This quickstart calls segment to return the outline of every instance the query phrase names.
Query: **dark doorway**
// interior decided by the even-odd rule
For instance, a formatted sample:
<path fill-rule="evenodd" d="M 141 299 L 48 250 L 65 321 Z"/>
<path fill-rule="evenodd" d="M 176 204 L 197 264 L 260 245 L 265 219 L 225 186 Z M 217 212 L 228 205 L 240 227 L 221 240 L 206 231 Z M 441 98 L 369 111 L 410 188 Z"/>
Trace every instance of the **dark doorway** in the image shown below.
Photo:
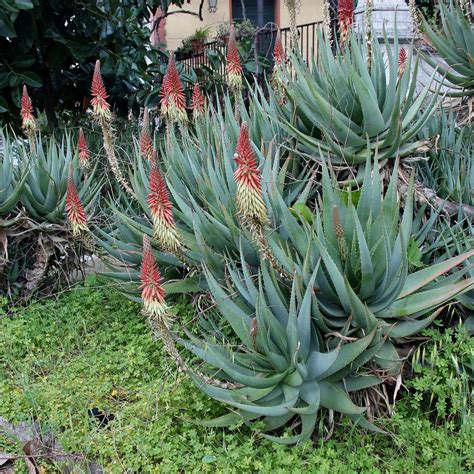
<path fill-rule="evenodd" d="M 265 26 L 266 24 L 275 22 L 275 0 L 232 0 L 232 17 L 234 21 L 241 21 L 248 18 L 256 27 L 261 28 Z"/>

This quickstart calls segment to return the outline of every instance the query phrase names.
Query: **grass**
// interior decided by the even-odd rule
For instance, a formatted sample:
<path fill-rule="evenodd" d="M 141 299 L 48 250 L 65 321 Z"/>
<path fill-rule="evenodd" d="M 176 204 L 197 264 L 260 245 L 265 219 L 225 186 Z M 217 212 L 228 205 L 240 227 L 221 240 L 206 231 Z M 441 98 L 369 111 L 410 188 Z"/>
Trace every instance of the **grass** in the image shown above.
<path fill-rule="evenodd" d="M 80 453 L 102 466 L 107 473 L 136 472 L 231 472 L 248 471 L 304 472 L 468 472 L 473 468 L 471 431 L 447 416 L 445 422 L 424 411 L 425 404 L 412 405 L 409 396 L 398 402 L 396 415 L 384 424 L 390 435 L 376 435 L 353 428 L 344 422 L 337 424 L 334 436 L 327 443 L 314 442 L 291 448 L 273 444 L 243 426 L 230 429 L 211 429 L 192 423 L 194 419 L 210 419 L 225 412 L 222 406 L 208 399 L 182 374 L 177 374 L 174 365 L 164 356 L 160 343 L 153 340 L 148 326 L 139 313 L 139 307 L 108 288 L 79 287 L 57 299 L 33 304 L 17 312 L 12 318 L 0 318 L 0 416 L 12 422 L 34 420 L 55 433 L 66 451 Z M 115 417 L 106 427 L 101 427 L 87 413 L 93 406 Z M 21 453 L 21 447 L 0 433 L 0 451 Z M 188 318 L 192 310 L 181 302 L 174 309 L 178 316 Z M 473 349 L 472 341 L 467 338 L 462 350 Z M 26 466 L 18 462 L 17 472 L 26 472 Z M 426 390 L 427 382 L 410 390 Z M 419 373 L 420 381 L 427 377 L 427 373 Z"/>

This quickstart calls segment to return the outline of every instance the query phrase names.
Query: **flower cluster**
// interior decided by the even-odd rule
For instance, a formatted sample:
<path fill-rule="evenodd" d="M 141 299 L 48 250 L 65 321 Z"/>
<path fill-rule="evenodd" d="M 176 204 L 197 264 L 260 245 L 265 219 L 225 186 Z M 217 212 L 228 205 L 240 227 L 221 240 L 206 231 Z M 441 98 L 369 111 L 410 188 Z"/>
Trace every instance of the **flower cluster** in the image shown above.
<path fill-rule="evenodd" d="M 237 196 L 236 198 L 239 215 L 245 223 L 264 225 L 268 223 L 267 209 L 263 199 L 260 176 L 260 172 L 257 168 L 257 160 L 251 145 L 249 135 L 248 125 L 244 122 L 241 126 L 240 132 L 234 157 L 237 167 L 234 176 L 237 183 Z"/>
<path fill-rule="evenodd" d="M 226 70 L 228 78 L 228 83 L 230 88 L 235 92 L 237 92 L 241 90 L 243 86 L 242 71 L 242 67 L 237 46 L 234 28 L 232 24 L 230 28 L 230 33 L 227 51 L 227 61 Z"/>
<path fill-rule="evenodd" d="M 70 166 L 67 182 L 67 187 L 65 204 L 67 217 L 72 227 L 73 235 L 77 236 L 81 234 L 82 231 L 88 231 L 86 215 L 77 191 L 74 182 L 72 168 Z"/>
<path fill-rule="evenodd" d="M 109 103 L 107 101 L 108 95 L 105 88 L 101 74 L 100 67 L 100 62 L 98 59 L 95 64 L 95 67 L 93 75 L 91 90 L 92 97 L 91 102 L 93 109 L 94 116 L 99 119 L 111 120 L 111 112 Z"/>
<path fill-rule="evenodd" d="M 176 65 L 173 51 L 170 51 L 169 60 L 167 70 L 162 83 L 162 87 L 160 93 L 161 98 L 160 103 L 162 116 L 170 123 L 178 122 L 183 123 L 187 122 L 186 106 L 186 102 L 181 81 L 179 75 Z"/>
<path fill-rule="evenodd" d="M 172 211 L 172 204 L 170 200 L 169 195 L 164 178 L 155 161 L 153 160 L 150 173 L 149 182 L 150 191 L 147 197 L 147 200 L 153 221 L 154 235 L 160 246 L 164 251 L 176 254 L 180 253 L 181 246 L 178 233 Z"/>
<path fill-rule="evenodd" d="M 26 85 L 24 85 L 21 100 L 21 108 L 22 128 L 27 132 L 34 132 L 36 129 L 36 121 L 33 114 L 33 108 L 32 103 L 27 90 Z"/>
<path fill-rule="evenodd" d="M 146 233 L 143 237 L 143 256 L 140 275 L 140 279 L 141 283 L 140 288 L 145 311 L 150 315 L 161 317 L 165 315 L 168 309 L 165 300 L 165 291 L 162 285 L 162 278 L 155 259 L 153 255 L 151 244 Z"/>
<path fill-rule="evenodd" d="M 398 63 L 398 76 L 401 77 L 405 71 L 407 59 L 407 54 L 406 49 L 402 47 L 399 52 Z"/>
<path fill-rule="evenodd" d="M 193 88 L 191 103 L 191 107 L 193 115 L 195 119 L 203 114 L 205 110 L 205 99 L 202 93 L 198 84 L 196 83 Z"/>
<path fill-rule="evenodd" d="M 271 83 L 279 104 L 282 105 L 286 102 L 286 93 L 283 81 L 282 74 L 282 70 L 285 66 L 286 60 L 286 56 L 281 39 L 280 31 L 278 31 L 277 36 L 275 41 L 274 52 L 274 67 L 271 78 Z"/>
<path fill-rule="evenodd" d="M 348 36 L 352 28 L 354 17 L 354 4 L 353 0 L 339 0 L 338 5 L 339 29 L 340 37 L 340 41 L 341 45 L 345 44 Z"/>
<path fill-rule="evenodd" d="M 275 40 L 274 51 L 274 60 L 276 65 L 281 66 L 286 62 L 286 56 L 284 48 L 281 39 L 281 35 L 279 29 Z"/>

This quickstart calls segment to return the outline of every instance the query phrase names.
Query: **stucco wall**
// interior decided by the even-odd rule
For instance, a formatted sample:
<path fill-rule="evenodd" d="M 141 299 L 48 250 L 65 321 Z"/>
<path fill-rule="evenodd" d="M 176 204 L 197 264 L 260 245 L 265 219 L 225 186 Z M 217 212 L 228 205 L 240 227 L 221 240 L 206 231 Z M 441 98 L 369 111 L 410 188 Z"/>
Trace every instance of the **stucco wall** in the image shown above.
<path fill-rule="evenodd" d="M 216 13 L 209 13 L 207 0 L 205 0 L 203 11 L 203 15 L 204 21 L 202 22 L 195 16 L 179 13 L 168 16 L 166 20 L 166 45 L 168 49 L 176 49 L 184 39 L 192 35 L 196 29 L 208 26 L 212 28 L 211 35 L 213 37 L 215 28 L 220 22 L 229 21 L 229 0 L 218 0 Z M 301 0 L 301 8 L 297 18 L 297 24 L 303 24 L 315 22 L 322 20 L 322 8 L 323 0 Z M 283 0 L 276 0 L 276 5 L 280 4 L 280 27 L 284 28 L 289 26 L 288 12 Z M 184 9 L 198 13 L 200 0 L 192 0 L 190 4 L 185 4 Z M 174 8 L 169 11 L 177 11 L 180 9 Z"/>

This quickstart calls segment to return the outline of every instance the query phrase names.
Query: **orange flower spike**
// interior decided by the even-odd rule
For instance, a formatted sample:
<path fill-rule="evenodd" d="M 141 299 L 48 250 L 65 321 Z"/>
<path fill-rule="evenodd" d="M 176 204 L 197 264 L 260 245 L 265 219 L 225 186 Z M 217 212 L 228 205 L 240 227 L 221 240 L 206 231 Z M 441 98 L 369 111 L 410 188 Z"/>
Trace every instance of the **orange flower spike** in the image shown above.
<path fill-rule="evenodd" d="M 111 112 L 109 103 L 107 101 L 108 95 L 103 82 L 100 69 L 100 61 L 96 60 L 95 67 L 92 81 L 91 92 L 92 96 L 91 103 L 93 107 L 93 111 L 94 115 L 98 118 L 102 118 L 108 120 L 111 118 Z"/>
<path fill-rule="evenodd" d="M 161 173 L 154 159 L 153 160 L 150 173 L 149 182 L 150 191 L 147 197 L 149 207 L 153 222 L 154 236 L 164 251 L 172 253 L 179 253 L 181 246 L 172 210 L 172 204 L 170 200 L 168 191 L 165 180 Z"/>
<path fill-rule="evenodd" d="M 226 70 L 228 78 L 229 87 L 235 91 L 241 90 L 243 86 L 242 71 L 242 67 L 239 55 L 235 33 L 234 26 L 230 25 L 230 31 L 229 40 L 227 50 L 227 59 Z"/>
<path fill-rule="evenodd" d="M 338 5 L 339 27 L 340 35 L 342 44 L 345 44 L 348 35 L 352 27 L 354 18 L 354 4 L 353 0 L 339 0 Z"/>
<path fill-rule="evenodd" d="M 151 160 L 153 156 L 153 142 L 152 138 L 150 134 L 149 123 L 149 112 L 147 107 L 145 107 L 144 111 L 142 129 L 141 131 L 139 144 L 140 146 L 140 152 L 145 159 Z"/>
<path fill-rule="evenodd" d="M 280 66 L 284 64 L 286 60 L 286 56 L 281 39 L 280 30 L 278 30 L 275 42 L 274 49 L 274 60 L 276 65 Z"/>
<path fill-rule="evenodd" d="M 28 94 L 26 85 L 24 85 L 23 88 L 21 100 L 21 112 L 20 110 L 22 121 L 22 127 L 25 131 L 29 131 L 34 132 L 36 129 L 36 121 L 33 114 L 33 109 L 32 102 Z"/>
<path fill-rule="evenodd" d="M 170 50 L 169 60 L 167 70 L 162 83 L 162 87 L 160 93 L 161 98 L 160 102 L 162 115 L 164 116 L 166 120 L 172 123 L 177 122 L 184 123 L 187 121 L 186 106 L 186 101 L 180 77 L 176 65 L 174 57 L 174 52 Z"/>
<path fill-rule="evenodd" d="M 252 223 L 258 222 L 263 225 L 268 223 L 267 211 L 262 192 L 260 176 L 260 172 L 257 167 L 257 160 L 251 145 L 249 136 L 248 125 L 244 122 L 241 126 L 240 132 L 234 157 L 237 167 L 234 176 L 237 183 L 237 206 L 239 215 L 247 222 Z"/>
<path fill-rule="evenodd" d="M 405 70 L 406 66 L 407 58 L 408 56 L 406 50 L 402 47 L 399 52 L 398 63 L 398 77 L 402 76 Z"/>
<path fill-rule="evenodd" d="M 193 113 L 193 117 L 195 119 L 203 114 L 205 109 L 205 99 L 202 93 L 198 84 L 196 83 L 193 88 L 191 104 L 191 108 Z"/>
<path fill-rule="evenodd" d="M 168 308 L 165 301 L 165 291 L 162 285 L 162 278 L 156 261 L 153 254 L 151 244 L 148 236 L 144 233 L 143 240 L 143 256 L 140 275 L 140 279 L 141 283 L 140 288 L 145 311 L 150 315 L 159 317 L 165 315 Z"/>
<path fill-rule="evenodd" d="M 86 215 L 74 183 L 72 169 L 70 166 L 67 182 L 67 187 L 65 204 L 67 217 L 72 227 L 73 235 L 76 236 L 82 232 L 88 230 Z"/>
<path fill-rule="evenodd" d="M 82 127 L 79 130 L 78 144 L 77 145 L 78 151 L 78 155 L 80 162 L 81 165 L 86 168 L 90 165 L 89 164 L 90 151 L 88 147 Z"/>

